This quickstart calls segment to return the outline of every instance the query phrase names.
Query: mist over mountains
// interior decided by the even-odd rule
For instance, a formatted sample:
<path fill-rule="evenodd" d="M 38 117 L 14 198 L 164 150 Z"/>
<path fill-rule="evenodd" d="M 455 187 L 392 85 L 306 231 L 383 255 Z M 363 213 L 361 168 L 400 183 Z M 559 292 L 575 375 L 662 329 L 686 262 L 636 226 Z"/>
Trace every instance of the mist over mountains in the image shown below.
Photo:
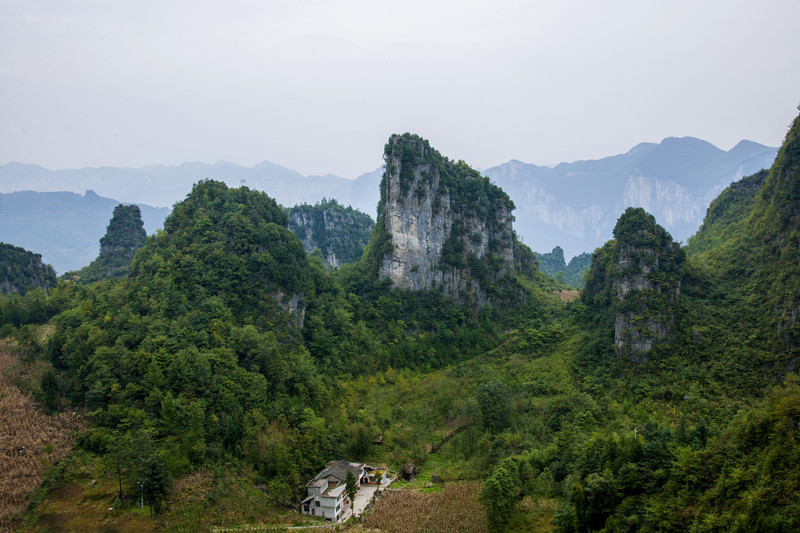
<path fill-rule="evenodd" d="M 535 251 L 547 252 L 560 245 L 567 259 L 584 252 L 590 252 L 608 240 L 617 218 L 628 207 L 642 207 L 656 217 L 677 241 L 685 241 L 698 230 L 710 202 L 730 183 L 771 165 L 778 149 L 744 140 L 727 152 L 701 139 L 669 137 L 658 143 L 641 143 L 626 153 L 601 159 L 562 163 L 551 168 L 512 160 L 482 172 L 509 195 L 515 205 L 515 227 L 519 236 Z M 253 189 L 262 190 L 287 207 L 329 198 L 376 217 L 382 167 L 351 180 L 332 175 L 306 176 L 266 160 L 250 168 L 231 163 L 184 163 L 178 166 L 149 166 L 136 169 L 108 167 L 52 171 L 39 166 L 12 162 L 0 167 L 0 240 L 38 252 L 60 272 L 85 266 L 96 256 L 99 241 L 118 202 L 139 203 L 148 234 L 160 226 L 170 210 L 165 207 L 183 199 L 197 180 L 210 177 L 235 187 L 243 184 Z M 18 191 L 50 192 L 43 196 Z M 52 195 L 57 191 L 69 191 L 77 194 Z"/>
<path fill-rule="evenodd" d="M 0 241 L 18 246 L 42 255 L 42 260 L 54 267 L 59 274 L 86 266 L 97 257 L 100 248 L 99 241 L 104 234 L 118 201 L 114 199 L 102 197 L 89 189 L 82 195 L 72 192 L 44 192 L 22 191 L 10 193 L 0 193 Z M 162 226 L 171 209 L 154 207 L 140 204 L 145 230 L 150 235 Z"/>
<path fill-rule="evenodd" d="M 52 171 L 36 165 L 12 162 L 0 167 L 0 193 L 28 190 L 43 192 L 69 191 L 81 194 L 89 189 L 101 196 L 117 199 L 124 202 L 166 207 L 184 199 L 196 182 L 205 178 L 211 178 L 235 187 L 245 185 L 252 189 L 265 191 L 283 205 L 288 207 L 303 203 L 314 203 L 324 198 L 334 198 L 342 204 L 350 205 L 374 217 L 378 198 L 377 188 L 382 172 L 380 168 L 352 180 L 329 174 L 322 176 L 304 176 L 298 172 L 267 161 L 248 168 L 230 162 L 222 161 L 215 164 L 187 162 L 177 166 L 156 165 L 139 168 L 93 167 Z"/>
<path fill-rule="evenodd" d="M 593 250 L 611 238 L 612 229 L 618 217 L 628 207 L 641 207 L 655 216 L 677 241 L 685 241 L 697 231 L 711 201 L 730 183 L 772 165 L 778 149 L 749 141 L 742 141 L 729 151 L 724 151 L 705 141 L 689 137 L 679 138 L 669 137 L 658 143 L 641 143 L 626 153 L 601 159 L 559 164 L 553 168 L 513 161 L 485 170 L 484 174 L 506 191 L 515 203 L 516 230 L 535 251 L 547 251 L 561 245 L 567 258 Z"/>

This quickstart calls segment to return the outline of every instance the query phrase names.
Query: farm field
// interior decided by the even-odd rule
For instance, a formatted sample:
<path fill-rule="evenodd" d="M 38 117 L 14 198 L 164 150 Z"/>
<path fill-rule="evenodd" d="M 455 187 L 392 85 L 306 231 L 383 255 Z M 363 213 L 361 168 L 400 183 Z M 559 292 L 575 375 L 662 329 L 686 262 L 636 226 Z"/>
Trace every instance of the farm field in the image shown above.
<path fill-rule="evenodd" d="M 0 471 L 4 472 L 3 481 L 0 485 L 0 531 L 11 530 L 20 514 L 26 510 L 31 493 L 39 487 L 45 472 L 50 465 L 66 456 L 71 448 L 77 432 L 88 425 L 81 413 L 70 410 L 50 416 L 46 414 L 36 405 L 32 394 L 23 392 L 15 385 L 16 381 L 29 382 L 31 375 L 36 373 L 36 369 L 22 363 L 12 352 L 13 348 L 9 343 L 3 341 L 0 345 Z"/>
<path fill-rule="evenodd" d="M 449 532 L 453 531 L 481 533 L 488 531 L 484 507 L 477 500 L 482 483 L 478 482 L 454 482 L 446 484 L 441 492 L 425 492 L 403 489 L 386 491 L 378 500 L 374 509 L 363 521 L 364 526 L 389 533 L 396 532 Z"/>

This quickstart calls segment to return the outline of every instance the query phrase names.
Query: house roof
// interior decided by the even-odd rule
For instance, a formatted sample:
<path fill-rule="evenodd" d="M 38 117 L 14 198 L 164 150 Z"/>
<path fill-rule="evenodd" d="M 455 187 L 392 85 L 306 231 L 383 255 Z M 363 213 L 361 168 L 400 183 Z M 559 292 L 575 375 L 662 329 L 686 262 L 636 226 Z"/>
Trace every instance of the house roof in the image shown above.
<path fill-rule="evenodd" d="M 341 461 L 329 462 L 327 467 L 320 472 L 308 485 L 311 486 L 320 480 L 333 478 L 335 480 L 342 482 L 346 482 L 347 470 L 351 471 L 356 479 L 362 475 L 364 466 L 363 464 L 354 464 L 344 460 L 339 460 Z"/>

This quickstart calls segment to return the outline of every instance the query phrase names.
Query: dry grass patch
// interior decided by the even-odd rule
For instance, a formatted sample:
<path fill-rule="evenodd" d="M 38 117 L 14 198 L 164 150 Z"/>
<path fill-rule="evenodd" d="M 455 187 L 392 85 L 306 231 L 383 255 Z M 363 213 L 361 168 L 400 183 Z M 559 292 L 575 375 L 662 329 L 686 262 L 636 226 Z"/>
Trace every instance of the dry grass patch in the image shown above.
<path fill-rule="evenodd" d="M 81 413 L 72 411 L 64 412 L 51 416 L 45 414 L 37 407 L 31 394 L 21 392 L 14 383 L 19 379 L 18 373 L 24 368 L 11 352 L 11 348 L 7 342 L 1 342 L 0 347 L 0 470 L 3 474 L 0 484 L 0 531 L 11 530 L 27 507 L 30 495 L 40 485 L 45 471 L 53 463 L 65 457 L 71 448 L 76 434 L 87 427 L 87 422 Z"/>
<path fill-rule="evenodd" d="M 560 291 L 553 291 L 553 294 L 557 296 L 562 302 L 567 303 L 572 301 L 576 299 L 580 296 L 580 292 L 577 290 L 562 290 Z"/>
<path fill-rule="evenodd" d="M 468 533 L 484 533 L 488 531 L 484 508 L 477 499 L 482 483 L 478 482 L 454 482 L 445 484 L 443 491 L 434 493 L 423 493 L 412 490 L 391 490 L 384 492 L 378 500 L 374 509 L 363 521 L 364 527 L 377 529 L 383 532 L 448 532 L 456 531 Z"/>

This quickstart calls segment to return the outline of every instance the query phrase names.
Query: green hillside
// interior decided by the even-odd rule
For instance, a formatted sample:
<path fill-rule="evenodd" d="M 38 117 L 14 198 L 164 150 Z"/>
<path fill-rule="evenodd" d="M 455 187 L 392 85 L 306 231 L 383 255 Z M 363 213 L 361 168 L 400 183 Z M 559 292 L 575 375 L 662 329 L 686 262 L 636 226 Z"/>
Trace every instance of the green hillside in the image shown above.
<path fill-rule="evenodd" d="M 10 244 L 0 243 L 0 294 L 5 295 L 16 293 L 23 294 L 32 288 L 45 288 L 54 286 L 56 281 L 55 272 L 51 266 L 43 263 L 40 255 Z"/>
<path fill-rule="evenodd" d="M 292 511 L 306 497 L 306 483 L 331 460 L 363 461 L 398 471 L 408 463 L 418 466 L 420 477 L 401 488 L 445 498 L 463 494 L 459 505 L 480 510 L 486 520 L 472 525 L 484 531 L 797 531 L 800 524 L 800 381 L 796 375 L 799 304 L 800 123 L 796 119 L 770 172 L 736 182 L 711 205 L 703 227 L 686 247 L 680 247 L 650 213 L 631 207 L 618 220 L 613 239 L 594 252 L 580 298 L 571 301 L 562 284 L 540 273 L 534 253 L 518 241 L 513 242 L 513 295 L 477 308 L 435 290 L 399 290 L 376 275 L 383 257 L 399 243 L 387 240 L 384 209 L 362 260 L 331 270 L 289 230 L 287 212 L 265 194 L 208 180 L 199 182 L 134 257 L 129 277 L 82 287 L 65 282 L 34 299 L 0 299 L 4 322 L 29 328 L 27 353 L 54 372 L 32 388 L 52 404 L 83 408 L 91 423 L 68 458 L 52 465 L 26 516 L 14 523 L 23 530 L 143 530 L 184 531 L 319 524 Z M 439 177 L 449 185 L 450 212 L 472 217 L 492 212 L 505 197 L 462 163 L 446 162 L 429 147 L 397 156 L 441 167 Z M 472 497 L 450 489 L 466 481 L 477 483 Z M 428 521 L 417 529 L 410 510 L 404 530 L 436 530 Z M 369 516 L 341 528 L 376 527 Z"/>

